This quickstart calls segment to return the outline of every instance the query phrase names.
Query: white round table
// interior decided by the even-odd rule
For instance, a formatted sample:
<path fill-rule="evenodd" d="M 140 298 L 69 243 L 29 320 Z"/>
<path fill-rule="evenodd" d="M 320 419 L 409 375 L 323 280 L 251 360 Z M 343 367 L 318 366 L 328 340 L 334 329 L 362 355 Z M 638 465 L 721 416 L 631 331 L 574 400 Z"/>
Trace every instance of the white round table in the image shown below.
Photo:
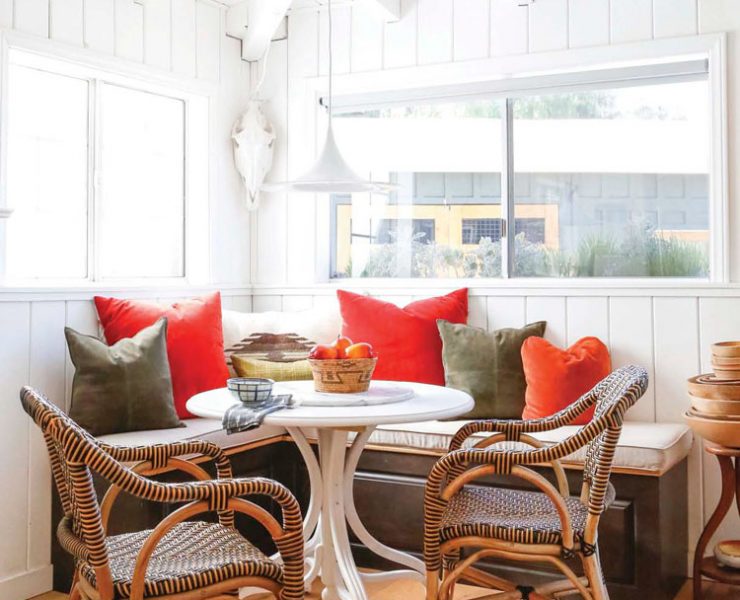
<path fill-rule="evenodd" d="M 382 544 L 369 533 L 358 517 L 353 498 L 353 479 L 362 450 L 377 425 L 423 421 L 455 417 L 471 410 L 474 404 L 469 394 L 449 388 L 415 383 L 398 383 L 415 391 L 413 398 L 399 402 L 366 406 L 299 406 L 274 412 L 264 419 L 265 424 L 285 427 L 297 445 L 306 463 L 311 485 L 311 499 L 304 522 L 307 562 L 306 589 L 318 575 L 325 588 L 322 594 L 322 600 L 368 600 L 364 582 L 411 578 L 425 582 L 425 568 L 423 562 L 415 557 Z M 359 539 L 373 553 L 410 569 L 378 573 L 360 573 L 353 560 L 347 524 Z M 187 403 L 187 410 L 199 417 L 222 418 L 226 410 L 235 403 L 235 397 L 224 388 L 195 395 Z M 307 437 L 318 437 L 319 456 L 317 460 Z M 274 393 L 285 393 L 280 384 L 275 384 Z M 348 447 L 350 432 L 356 432 L 354 439 Z M 312 382 L 305 382 L 305 386 L 312 386 Z"/>

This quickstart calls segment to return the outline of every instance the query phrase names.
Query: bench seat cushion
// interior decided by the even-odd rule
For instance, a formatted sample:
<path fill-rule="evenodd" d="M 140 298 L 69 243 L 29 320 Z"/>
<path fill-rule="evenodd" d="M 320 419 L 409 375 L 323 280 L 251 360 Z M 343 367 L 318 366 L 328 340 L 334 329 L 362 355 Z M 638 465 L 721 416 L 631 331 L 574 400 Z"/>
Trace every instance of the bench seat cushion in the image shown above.
<path fill-rule="evenodd" d="M 258 442 L 286 434 L 286 430 L 280 427 L 265 425 L 253 430 L 227 435 L 223 429 L 221 419 L 194 418 L 183 421 L 187 427 L 168 429 L 137 431 L 104 435 L 97 438 L 111 445 L 129 446 L 150 445 L 160 443 L 169 443 L 191 439 L 200 439 L 212 442 L 226 450 L 246 444 Z"/>
<path fill-rule="evenodd" d="M 693 439 L 690 429 L 683 424 L 627 422 L 624 426 L 614 459 L 614 469 L 618 471 L 657 476 L 661 475 L 686 457 L 691 447 Z M 470 421 L 429 421 L 423 422 L 381 426 L 372 434 L 368 445 L 387 449 L 400 448 L 441 454 L 446 451 L 455 432 Z M 552 431 L 537 433 L 532 435 L 549 445 L 558 443 L 578 431 L 579 426 L 567 426 Z M 582 466 L 585 450 L 580 450 L 562 461 L 565 466 L 577 468 Z M 474 438 L 481 439 L 488 434 L 477 434 Z"/>

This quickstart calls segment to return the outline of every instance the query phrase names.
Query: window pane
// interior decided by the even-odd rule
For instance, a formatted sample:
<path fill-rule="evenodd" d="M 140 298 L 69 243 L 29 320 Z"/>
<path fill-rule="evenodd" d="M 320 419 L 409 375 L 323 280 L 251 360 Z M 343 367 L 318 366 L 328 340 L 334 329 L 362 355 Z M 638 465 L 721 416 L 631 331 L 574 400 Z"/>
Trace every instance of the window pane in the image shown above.
<path fill-rule="evenodd" d="M 513 273 L 518 276 L 604 277 L 645 276 L 708 277 L 709 169 L 707 82 L 698 81 L 618 89 L 525 97 L 514 101 L 514 180 L 516 231 Z"/>
<path fill-rule="evenodd" d="M 184 103 L 180 100 L 112 85 L 104 84 L 101 91 L 102 193 L 99 209 L 99 244 L 101 276 L 110 278 L 127 277 L 183 277 L 184 270 Z"/>
<path fill-rule="evenodd" d="M 501 205 L 501 118 L 503 106 L 499 100 L 404 107 L 342 114 L 335 121 L 335 131 L 340 147 L 357 172 L 377 180 L 395 181 L 400 189 L 389 196 L 363 194 L 347 195 L 336 194 L 331 197 L 332 241 L 332 277 L 493 277 L 501 275 L 500 227 Z"/>
<path fill-rule="evenodd" d="M 7 185 L 8 203 L 14 210 L 7 227 L 7 276 L 12 279 L 57 278 L 85 278 L 87 274 L 88 138 L 88 81 L 10 64 L 8 76 L 8 176 Z"/>

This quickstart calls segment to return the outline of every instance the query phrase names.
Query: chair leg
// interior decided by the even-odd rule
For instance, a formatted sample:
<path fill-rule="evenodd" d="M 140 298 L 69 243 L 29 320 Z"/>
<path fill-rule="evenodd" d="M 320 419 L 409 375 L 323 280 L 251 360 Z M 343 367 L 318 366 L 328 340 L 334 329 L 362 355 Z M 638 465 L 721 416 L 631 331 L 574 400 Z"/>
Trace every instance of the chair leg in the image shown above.
<path fill-rule="evenodd" d="M 451 571 L 455 568 L 456 564 L 460 557 L 460 550 L 456 550 L 443 556 L 443 568 L 442 581 L 446 580 Z M 454 598 L 454 594 L 456 582 L 455 580 L 449 587 L 447 597 L 451 600 Z"/>
<path fill-rule="evenodd" d="M 78 584 L 78 574 L 76 570 L 75 570 L 68 600 L 82 600 L 82 596 L 81 594 L 80 587 Z"/>
<path fill-rule="evenodd" d="M 426 585 L 426 600 L 437 600 L 438 596 L 439 584 L 439 579 L 437 571 L 431 571 L 427 570 Z"/>
<path fill-rule="evenodd" d="M 609 600 L 609 594 L 605 584 L 604 578 L 600 563 L 598 548 L 595 553 L 588 556 L 583 556 L 582 561 L 584 568 L 584 573 L 588 580 L 588 585 L 595 600 Z"/>

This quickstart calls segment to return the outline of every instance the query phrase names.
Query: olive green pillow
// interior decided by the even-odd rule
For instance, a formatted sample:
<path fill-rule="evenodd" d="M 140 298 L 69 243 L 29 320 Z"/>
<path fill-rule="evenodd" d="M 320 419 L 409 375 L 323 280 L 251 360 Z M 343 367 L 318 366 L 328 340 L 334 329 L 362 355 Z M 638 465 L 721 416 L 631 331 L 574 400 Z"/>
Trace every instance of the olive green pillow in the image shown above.
<path fill-rule="evenodd" d="M 185 427 L 176 414 L 166 344 L 167 319 L 160 319 L 154 325 L 144 328 L 132 338 L 124 338 L 110 347 L 96 337 L 81 334 L 69 328 L 64 328 L 71 359 L 75 367 L 69 416 L 94 436 L 120 432 Z"/>
<path fill-rule="evenodd" d="M 547 323 L 543 321 L 530 324 L 522 328 L 507 328 L 489 332 L 475 327 L 438 320 L 437 322 L 443 344 L 443 360 L 446 385 L 469 393 L 476 402 L 473 410 L 457 419 L 494 418 L 520 418 L 524 409 L 526 384 L 521 357 L 521 345 L 530 336 L 543 337 Z"/>
<path fill-rule="evenodd" d="M 312 372 L 308 360 L 300 360 L 289 362 L 262 360 L 263 359 L 246 356 L 232 355 L 231 359 L 235 372 L 241 377 L 252 377 L 267 378 L 277 381 L 285 381 L 308 380 L 312 379 Z"/>

